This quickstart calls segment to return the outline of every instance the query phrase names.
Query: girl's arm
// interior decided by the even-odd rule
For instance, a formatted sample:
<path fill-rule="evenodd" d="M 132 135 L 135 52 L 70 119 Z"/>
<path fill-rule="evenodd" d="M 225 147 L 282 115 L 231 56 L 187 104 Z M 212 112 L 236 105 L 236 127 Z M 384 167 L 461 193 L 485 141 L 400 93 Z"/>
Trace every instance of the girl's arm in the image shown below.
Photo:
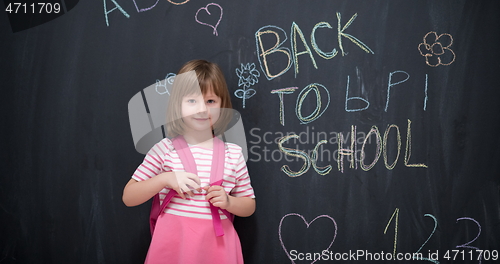
<path fill-rule="evenodd" d="M 208 192 L 206 198 L 210 203 L 219 208 L 224 209 L 237 216 L 243 217 L 247 217 L 251 215 L 255 212 L 256 204 L 254 198 L 246 197 L 235 197 L 227 194 L 223 188 L 223 187 L 216 185 L 208 187 L 203 188 Z"/>
<path fill-rule="evenodd" d="M 228 194 L 229 205 L 226 209 L 226 210 L 235 215 L 242 217 L 246 217 L 250 216 L 255 212 L 256 206 L 255 200 L 254 198 L 246 197 L 236 197 L 229 195 Z"/>
<path fill-rule="evenodd" d="M 136 181 L 135 179 L 131 179 L 127 184 L 124 189 L 122 199 L 125 205 L 129 207 L 136 206 L 141 204 L 147 201 L 156 194 L 162 189 L 166 186 L 164 174 L 172 172 L 167 172 L 158 175 L 147 180 L 141 181 Z"/>
<path fill-rule="evenodd" d="M 131 179 L 124 188 L 122 199 L 125 205 L 130 207 L 139 205 L 147 201 L 156 194 L 166 187 L 173 189 L 184 199 L 186 198 L 184 192 L 191 196 L 195 196 L 187 186 L 191 186 L 201 192 L 200 181 L 197 175 L 185 172 L 163 172 L 149 179 L 142 181 L 136 181 L 135 179 Z"/>

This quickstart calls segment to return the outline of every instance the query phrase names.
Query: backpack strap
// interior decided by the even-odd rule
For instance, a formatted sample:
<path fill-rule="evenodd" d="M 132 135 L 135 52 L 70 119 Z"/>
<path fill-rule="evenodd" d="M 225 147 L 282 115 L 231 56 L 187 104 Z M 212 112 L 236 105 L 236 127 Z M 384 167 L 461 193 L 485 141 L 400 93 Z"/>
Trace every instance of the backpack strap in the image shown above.
<path fill-rule="evenodd" d="M 213 153 L 211 171 L 211 178 L 210 176 L 211 185 L 217 185 L 222 186 L 224 170 L 225 149 L 224 142 L 215 136 L 213 139 Z M 232 216 L 227 210 L 216 207 L 210 204 L 210 209 L 212 214 L 214 229 L 217 236 L 223 236 L 224 234 L 221 222 L 220 215 L 218 211 L 219 209 L 226 215 L 228 219 L 232 221 Z"/>
<path fill-rule="evenodd" d="M 175 190 L 168 193 L 164 199 L 162 204 L 160 206 L 160 200 L 159 193 L 156 194 L 153 198 L 152 207 L 150 213 L 150 229 L 151 235 L 153 234 L 156 223 L 158 218 L 161 213 L 165 210 L 166 206 L 176 194 Z"/>
<path fill-rule="evenodd" d="M 217 185 L 222 186 L 225 163 L 225 146 L 223 141 L 216 137 L 213 137 L 213 153 L 210 179 L 211 185 Z M 197 174 L 196 164 L 193 156 L 183 136 L 179 136 L 171 140 L 179 156 L 186 172 Z M 224 235 L 219 212 L 219 208 L 232 222 L 233 216 L 228 211 L 214 206 L 210 202 L 210 208 L 212 216 L 214 228 L 216 236 L 222 236 Z M 169 193 L 173 193 L 173 197 L 176 193 L 171 191 Z M 161 205 L 166 206 L 165 202 Z M 164 211 L 161 209 L 160 213 Z"/>
<path fill-rule="evenodd" d="M 195 174 L 197 174 L 196 164 L 187 144 L 186 140 L 181 136 L 180 136 L 173 139 L 172 142 L 183 164 L 185 171 Z M 177 195 L 177 191 L 171 190 L 167 194 L 160 206 L 160 200 L 159 193 L 153 197 L 152 208 L 150 214 L 150 229 L 152 235 L 159 215 L 164 211 L 166 207 L 174 196 Z"/>

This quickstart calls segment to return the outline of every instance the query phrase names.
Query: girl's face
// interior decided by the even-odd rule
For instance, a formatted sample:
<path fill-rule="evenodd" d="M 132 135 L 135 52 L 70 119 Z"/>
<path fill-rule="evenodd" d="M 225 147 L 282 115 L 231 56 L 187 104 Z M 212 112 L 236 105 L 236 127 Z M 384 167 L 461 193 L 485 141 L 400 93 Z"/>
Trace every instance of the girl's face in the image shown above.
<path fill-rule="evenodd" d="M 187 127 L 188 131 L 195 132 L 203 132 L 212 131 L 213 124 L 216 123 L 220 116 L 221 98 L 214 94 L 213 91 L 208 91 L 205 95 L 199 94 L 195 94 L 184 96 L 182 100 L 181 110 L 182 112 L 182 118 Z"/>

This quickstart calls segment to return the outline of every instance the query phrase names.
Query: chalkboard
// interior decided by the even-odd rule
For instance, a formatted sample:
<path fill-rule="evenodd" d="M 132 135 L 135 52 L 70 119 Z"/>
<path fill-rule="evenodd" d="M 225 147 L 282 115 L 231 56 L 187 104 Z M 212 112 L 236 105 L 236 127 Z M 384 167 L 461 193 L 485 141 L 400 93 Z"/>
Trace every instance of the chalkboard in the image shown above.
<path fill-rule="evenodd" d="M 0 184 L 0 263 L 143 263 L 150 239 L 148 221 L 150 202 L 130 209 L 121 202 L 122 189 L 144 157 L 135 147 L 128 111 L 130 99 L 153 84 L 159 91 L 186 60 L 204 59 L 218 63 L 226 76 L 234 108 L 241 114 L 248 150 L 248 168 L 257 199 L 257 210 L 252 217 L 235 219 L 246 263 L 318 263 L 339 260 L 349 263 L 368 263 L 398 259 L 394 263 L 498 263 L 500 240 L 499 113 L 500 5 L 499 1 L 450 0 L 414 1 L 341 0 L 307 1 L 168 1 L 148 0 L 50 1 L 52 9 L 59 3 L 63 13 L 49 18 L 49 4 L 37 15 L 31 14 L 31 2 L 4 1 L 0 17 L 1 49 L 1 134 L 2 180 Z"/>

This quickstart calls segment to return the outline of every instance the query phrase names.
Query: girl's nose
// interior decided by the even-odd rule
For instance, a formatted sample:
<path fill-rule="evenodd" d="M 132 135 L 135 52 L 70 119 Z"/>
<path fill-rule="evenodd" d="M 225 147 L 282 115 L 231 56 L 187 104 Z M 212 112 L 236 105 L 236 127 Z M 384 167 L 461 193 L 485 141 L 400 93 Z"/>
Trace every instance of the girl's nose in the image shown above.
<path fill-rule="evenodd" d="M 207 112 L 208 107 L 206 106 L 205 102 L 201 102 L 200 104 L 199 102 L 198 108 L 198 112 Z"/>

